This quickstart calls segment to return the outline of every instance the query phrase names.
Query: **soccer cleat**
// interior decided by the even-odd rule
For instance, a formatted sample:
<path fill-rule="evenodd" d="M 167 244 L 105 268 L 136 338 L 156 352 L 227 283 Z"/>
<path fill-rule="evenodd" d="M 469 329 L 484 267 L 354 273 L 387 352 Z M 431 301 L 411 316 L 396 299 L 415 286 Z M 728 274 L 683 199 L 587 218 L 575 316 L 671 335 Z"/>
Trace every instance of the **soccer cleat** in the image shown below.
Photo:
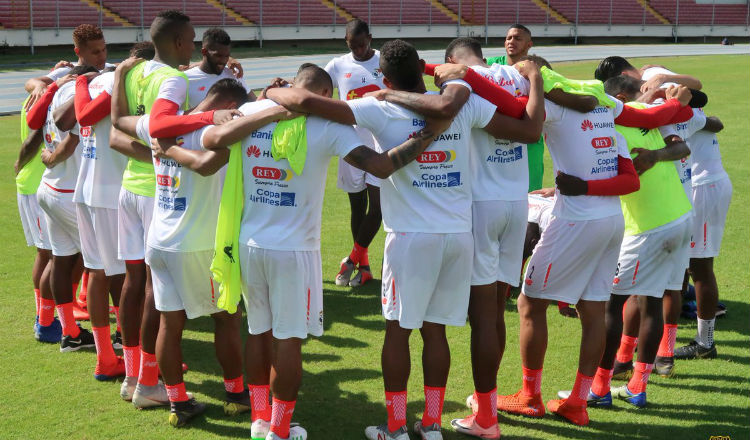
<path fill-rule="evenodd" d="M 305 429 L 298 425 L 290 426 L 289 435 L 286 439 L 283 439 L 273 432 L 269 432 L 265 438 L 265 440 L 307 440 L 307 433 Z"/>
<path fill-rule="evenodd" d="M 368 426 L 365 430 L 365 435 L 368 440 L 410 440 L 407 427 L 404 425 L 397 430 L 392 432 L 388 431 L 387 423 L 379 426 Z"/>
<path fill-rule="evenodd" d="M 466 406 L 471 409 L 474 414 L 478 411 L 478 408 L 474 394 L 472 394 L 466 397 Z"/>
<path fill-rule="evenodd" d="M 87 330 L 79 326 L 80 334 L 75 338 L 69 335 L 63 336 L 60 343 L 60 352 L 67 352 L 76 351 L 82 348 L 88 348 L 95 347 L 95 343 L 93 335 Z"/>
<path fill-rule="evenodd" d="M 348 286 L 352 275 L 356 267 L 352 261 L 347 257 L 342 260 L 340 267 L 340 270 L 336 276 L 335 281 L 336 286 Z"/>
<path fill-rule="evenodd" d="M 646 406 L 647 402 L 646 395 L 646 391 L 634 394 L 628 389 L 627 384 L 620 387 L 614 388 L 611 390 L 612 396 L 617 397 L 625 401 L 638 408 L 642 408 Z"/>
<path fill-rule="evenodd" d="M 121 385 L 120 392 L 120 397 L 124 400 L 129 402 L 132 401 L 138 378 L 134 376 L 126 376 L 123 381 Z"/>
<path fill-rule="evenodd" d="M 427 427 L 422 426 L 421 420 L 419 420 L 414 423 L 413 430 L 415 434 L 419 435 L 422 440 L 443 440 L 440 424 L 434 423 Z"/>
<path fill-rule="evenodd" d="M 603 408 L 607 408 L 612 407 L 612 396 L 611 392 L 607 392 L 605 395 L 601 396 L 597 395 L 591 391 L 589 391 L 587 402 L 587 406 L 595 406 Z M 566 399 L 570 396 L 571 392 L 569 389 L 564 391 L 558 391 L 557 395 L 561 399 Z"/>
<path fill-rule="evenodd" d="M 654 367 L 654 371 L 660 376 L 667 378 L 671 377 L 674 373 L 674 356 L 666 357 L 657 356 L 655 360 Z"/>
<path fill-rule="evenodd" d="M 169 400 L 166 388 L 163 382 L 159 381 L 157 385 L 147 386 L 140 383 L 137 384 L 133 393 L 132 402 L 136 409 L 141 409 L 169 405 Z M 192 398 L 192 395 L 188 392 L 188 396 Z"/>
<path fill-rule="evenodd" d="M 264 440 L 268 434 L 270 430 L 270 422 L 262 419 L 256 419 L 251 425 L 251 440 Z"/>
<path fill-rule="evenodd" d="M 73 311 L 74 319 L 77 321 L 85 321 L 90 320 L 90 316 L 85 307 L 81 307 L 78 303 L 74 301 L 73 304 Z"/>
<path fill-rule="evenodd" d="M 705 348 L 693 340 L 688 345 L 675 349 L 674 354 L 674 359 L 696 359 L 717 358 L 717 353 L 715 343 L 708 348 Z"/>
<path fill-rule="evenodd" d="M 247 388 L 242 392 L 234 393 L 226 392 L 226 399 L 224 405 L 224 411 L 225 415 L 232 416 L 247 412 L 251 410 L 251 406 L 249 394 Z"/>
<path fill-rule="evenodd" d="M 186 425 L 189 421 L 205 412 L 206 408 L 206 404 L 197 402 L 194 398 L 188 400 L 183 402 L 170 402 L 170 412 L 168 420 L 170 425 L 174 427 L 181 427 Z"/>
<path fill-rule="evenodd" d="M 36 337 L 37 341 L 47 343 L 57 343 L 61 342 L 62 336 L 62 327 L 60 322 L 57 317 L 52 322 L 49 326 L 43 326 L 39 325 L 38 330 Z"/>
<path fill-rule="evenodd" d="M 508 413 L 527 416 L 530 417 L 543 417 L 545 413 L 545 408 L 540 394 L 532 396 L 527 396 L 522 393 L 522 391 L 519 391 L 513 395 L 501 396 L 497 396 L 497 409 Z"/>
<path fill-rule="evenodd" d="M 547 407 L 550 412 L 562 417 L 574 424 L 581 426 L 586 426 L 589 422 L 589 417 L 587 411 L 586 406 L 576 406 L 568 404 L 566 399 L 555 399 L 547 402 Z"/>
<path fill-rule="evenodd" d="M 481 427 L 476 421 L 476 414 L 473 414 L 463 419 L 453 419 L 451 422 L 451 426 L 458 432 L 467 435 L 485 439 L 499 439 L 501 435 L 499 424 L 495 423 L 491 426 L 487 428 Z"/>
<path fill-rule="evenodd" d="M 357 272 L 355 276 L 349 282 L 349 287 L 357 287 L 361 286 L 365 284 L 369 281 L 373 279 L 372 272 L 368 269 L 364 269 L 360 267 Z"/>
<path fill-rule="evenodd" d="M 616 380 L 627 381 L 632 377 L 634 369 L 633 365 L 632 360 L 628 362 L 623 362 L 615 361 L 612 379 Z"/>
<path fill-rule="evenodd" d="M 118 350 L 122 350 L 123 345 L 122 344 L 122 336 L 120 331 L 116 331 L 112 336 L 113 345 L 113 349 Z"/>
<path fill-rule="evenodd" d="M 117 355 L 115 364 L 106 366 L 102 366 L 97 362 L 94 375 L 95 379 L 101 381 L 108 381 L 113 380 L 118 377 L 121 377 L 125 375 L 125 364 L 123 358 Z"/>

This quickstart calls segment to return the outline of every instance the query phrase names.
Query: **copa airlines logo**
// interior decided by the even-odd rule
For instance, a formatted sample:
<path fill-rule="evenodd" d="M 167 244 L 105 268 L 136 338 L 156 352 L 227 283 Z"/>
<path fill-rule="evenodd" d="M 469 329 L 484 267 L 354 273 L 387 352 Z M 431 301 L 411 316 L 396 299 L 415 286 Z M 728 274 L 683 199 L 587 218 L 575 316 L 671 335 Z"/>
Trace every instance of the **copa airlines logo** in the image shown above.
<path fill-rule="evenodd" d="M 168 187 L 178 188 L 180 184 L 180 180 L 179 177 L 174 177 L 166 175 L 158 174 L 156 178 L 157 185 L 161 186 Z"/>
<path fill-rule="evenodd" d="M 185 211 L 187 205 L 186 198 L 182 197 L 174 198 L 160 195 L 157 202 L 159 209 L 178 211 Z"/>
<path fill-rule="evenodd" d="M 290 192 L 278 192 L 259 188 L 255 190 L 255 194 L 250 194 L 249 201 L 256 203 L 261 203 L 276 206 L 282 206 L 295 207 L 297 206 L 295 202 L 296 198 L 296 193 Z"/>
<path fill-rule="evenodd" d="M 456 152 L 453 150 L 449 150 L 445 151 L 436 151 L 424 152 L 417 157 L 417 162 L 422 163 L 440 163 L 451 162 L 455 160 L 456 156 Z"/>
<path fill-rule="evenodd" d="M 252 168 L 252 173 L 254 177 L 261 179 L 288 181 L 292 179 L 293 175 L 291 171 L 287 170 L 269 167 L 263 167 L 257 166 Z"/>
<path fill-rule="evenodd" d="M 586 119 L 581 123 L 581 127 L 582 131 L 592 130 L 594 129 L 594 125 L 593 124 L 590 120 Z"/>
<path fill-rule="evenodd" d="M 419 180 L 413 180 L 413 186 L 420 188 L 439 188 L 456 187 L 461 186 L 461 177 L 460 172 L 449 172 L 451 173 L 437 174 L 422 173 Z"/>
<path fill-rule="evenodd" d="M 259 148 L 255 145 L 251 145 L 250 148 L 249 146 L 246 153 L 248 157 L 253 157 L 257 158 L 260 156 L 261 152 Z"/>
<path fill-rule="evenodd" d="M 496 163 L 510 163 L 514 162 L 523 158 L 523 149 L 520 145 L 510 149 L 497 148 L 494 152 L 494 155 L 490 154 L 487 158 L 487 162 Z"/>
<path fill-rule="evenodd" d="M 608 148 L 614 145 L 615 141 L 613 137 L 599 137 L 591 139 L 591 143 L 592 147 L 596 149 Z"/>

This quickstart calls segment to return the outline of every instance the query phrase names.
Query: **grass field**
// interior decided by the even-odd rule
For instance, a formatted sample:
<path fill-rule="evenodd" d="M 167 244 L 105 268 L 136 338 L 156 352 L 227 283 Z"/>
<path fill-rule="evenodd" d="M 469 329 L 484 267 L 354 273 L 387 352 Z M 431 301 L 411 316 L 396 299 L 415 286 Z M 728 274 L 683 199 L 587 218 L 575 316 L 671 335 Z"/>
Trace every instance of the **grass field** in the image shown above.
<path fill-rule="evenodd" d="M 95 357 L 92 350 L 61 354 L 57 346 L 37 343 L 31 335 L 34 309 L 30 271 L 34 251 L 25 246 L 16 206 L 12 166 L 18 147 L 18 116 L 0 118 L 0 242 L 5 243 L 5 256 L 0 267 L 0 366 L 5 384 L 0 390 L 0 439 L 140 439 L 173 438 L 196 439 L 249 438 L 249 416 L 226 418 L 221 409 L 223 394 L 220 369 L 213 353 L 212 320 L 204 318 L 189 322 L 182 348 L 191 371 L 185 376 L 188 390 L 210 406 L 205 416 L 178 433 L 166 424 L 167 410 L 137 411 L 119 398 L 119 383 L 100 383 L 92 378 Z M 750 104 L 750 59 L 744 56 L 643 59 L 635 62 L 663 63 L 675 71 L 694 74 L 702 80 L 711 100 L 705 112 L 720 117 L 726 128 L 719 135 L 725 166 L 733 181 L 734 193 L 721 254 L 715 263 L 721 299 L 730 310 L 727 317 L 717 322 L 718 359 L 677 362 L 675 378 L 651 377 L 648 409 L 637 410 L 617 401 L 612 410 L 590 409 L 591 425 L 580 428 L 550 415 L 535 420 L 501 414 L 499 418 L 504 437 L 518 439 L 572 438 L 577 439 L 709 439 L 712 435 L 738 439 L 750 437 L 750 301 L 748 297 L 750 224 L 748 140 L 748 108 Z M 345 194 L 335 189 L 335 160 L 329 171 L 323 217 L 322 246 L 326 316 L 326 335 L 309 341 L 303 346 L 304 376 L 294 420 L 306 427 L 312 439 L 361 439 L 364 426 L 383 423 L 385 416 L 379 358 L 384 326 L 380 311 L 378 281 L 359 289 L 337 288 L 332 281 L 341 258 L 349 251 L 348 205 Z M 553 307 L 548 312 L 550 339 L 542 391 L 545 399 L 553 398 L 558 389 L 569 389 L 575 377 L 580 332 L 579 321 L 561 317 Z M 452 367 L 448 385 L 443 420 L 444 427 L 452 418 L 465 416 L 464 398 L 473 390 L 469 357 L 469 327 L 448 329 L 452 352 Z M 514 393 L 521 385 L 518 345 L 518 316 L 512 304 L 507 311 L 508 343 L 499 374 L 499 393 Z M 408 424 L 421 415 L 423 403 L 419 336 L 412 337 L 412 374 L 409 387 Z M 558 71 L 576 78 L 591 78 L 595 65 L 592 61 L 557 65 Z M 380 232 L 370 250 L 374 273 L 380 273 L 384 233 Z M 686 344 L 695 333 L 695 322 L 681 321 L 677 345 Z M 443 430 L 445 439 L 468 438 L 447 429 Z M 547 156 L 546 167 L 552 169 Z"/>

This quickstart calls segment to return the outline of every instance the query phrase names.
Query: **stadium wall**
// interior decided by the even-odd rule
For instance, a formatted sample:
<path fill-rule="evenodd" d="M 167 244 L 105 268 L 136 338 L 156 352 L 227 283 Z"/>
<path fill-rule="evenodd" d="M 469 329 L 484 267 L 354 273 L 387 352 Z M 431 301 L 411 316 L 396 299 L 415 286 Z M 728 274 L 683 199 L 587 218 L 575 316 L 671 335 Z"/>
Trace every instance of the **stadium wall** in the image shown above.
<path fill-rule="evenodd" d="M 535 37 L 565 38 L 588 37 L 694 37 L 734 37 L 749 38 L 750 34 L 748 26 L 720 25 L 644 25 L 543 25 L 528 25 Z M 450 25 L 371 25 L 371 32 L 379 38 L 452 38 L 458 36 L 465 36 L 497 38 L 504 36 L 510 23 L 506 24 L 484 26 Z M 308 40 L 343 39 L 345 28 L 340 25 L 332 26 L 229 26 L 225 28 L 234 41 L 295 40 L 303 39 Z M 51 46 L 69 43 L 68 38 L 73 28 L 0 29 L 0 44 L 18 47 Z M 138 27 L 104 28 L 105 37 L 108 43 L 125 44 L 149 39 L 148 30 Z M 196 34 L 201 35 L 208 26 L 196 26 Z"/>

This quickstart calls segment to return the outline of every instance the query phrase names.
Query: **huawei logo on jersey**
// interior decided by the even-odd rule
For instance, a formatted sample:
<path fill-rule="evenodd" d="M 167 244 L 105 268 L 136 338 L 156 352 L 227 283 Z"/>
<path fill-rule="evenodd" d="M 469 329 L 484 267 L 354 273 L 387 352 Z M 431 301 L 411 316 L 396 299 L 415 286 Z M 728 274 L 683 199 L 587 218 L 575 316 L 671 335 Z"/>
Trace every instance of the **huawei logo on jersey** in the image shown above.
<path fill-rule="evenodd" d="M 287 181 L 292 180 L 293 174 L 287 170 L 269 167 L 261 167 L 257 166 L 252 168 L 252 173 L 255 178 L 273 180 L 280 180 Z"/>
<path fill-rule="evenodd" d="M 350 100 L 362 98 L 366 93 L 376 91 L 380 89 L 377 85 L 373 84 L 363 86 L 349 91 L 346 96 L 347 100 Z"/>
<path fill-rule="evenodd" d="M 592 139 L 591 142 L 592 147 L 596 149 L 607 148 L 611 147 L 614 143 L 614 139 L 611 137 L 599 137 Z"/>
<path fill-rule="evenodd" d="M 260 156 L 261 152 L 259 148 L 255 145 L 251 145 L 250 148 L 249 146 L 246 153 L 248 157 L 253 157 L 253 156 L 257 158 Z"/>
<path fill-rule="evenodd" d="M 416 160 L 420 163 L 437 163 L 450 162 L 454 160 L 456 156 L 456 152 L 452 150 L 446 151 L 436 151 L 424 152 L 419 155 Z"/>
<path fill-rule="evenodd" d="M 593 130 L 594 128 L 593 123 L 589 120 L 587 119 L 582 122 L 581 127 L 582 131 Z"/>

